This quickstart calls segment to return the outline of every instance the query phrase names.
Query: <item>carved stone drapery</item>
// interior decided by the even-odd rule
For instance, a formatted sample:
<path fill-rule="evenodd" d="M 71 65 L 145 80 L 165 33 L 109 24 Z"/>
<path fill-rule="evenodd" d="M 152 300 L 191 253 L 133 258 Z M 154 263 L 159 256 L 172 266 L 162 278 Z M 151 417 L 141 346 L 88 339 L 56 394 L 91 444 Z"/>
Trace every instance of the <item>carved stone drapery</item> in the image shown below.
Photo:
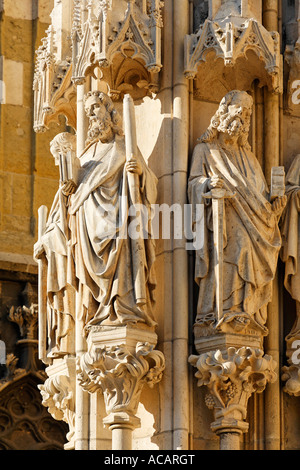
<path fill-rule="evenodd" d="M 143 385 L 148 382 L 151 387 L 160 380 L 164 366 L 164 355 L 154 350 L 158 339 L 155 330 L 157 323 L 153 317 L 154 295 L 156 280 L 154 269 L 155 245 L 148 222 L 139 218 L 140 234 L 148 233 L 137 240 L 126 221 L 132 214 L 128 204 L 145 204 L 150 223 L 150 205 L 156 201 L 157 179 L 146 163 L 137 147 L 134 102 L 128 95 L 124 101 L 124 133 L 120 123 L 121 121 L 110 96 L 98 90 L 91 90 L 84 96 L 84 107 L 89 123 L 86 146 L 78 161 L 72 157 L 72 135 L 59 134 L 51 143 L 51 151 L 60 167 L 60 184 L 47 220 L 45 208 L 39 210 L 39 239 L 34 247 L 34 254 L 39 264 L 39 302 L 44 308 L 40 310 L 40 345 L 44 345 L 40 352 L 40 358 L 50 366 L 46 371 L 49 378 L 41 389 L 44 403 L 56 419 L 64 419 L 70 425 L 69 448 L 81 449 L 89 443 L 87 426 L 89 403 L 95 400 L 85 392 L 103 391 L 108 415 L 104 422 L 113 432 L 112 444 L 114 449 L 130 448 L 132 444 L 132 430 L 138 426 L 137 410 Z M 69 373 L 69 361 L 78 360 L 78 371 Z M 80 422 L 78 407 L 87 406 L 84 417 Z M 101 419 L 96 413 L 93 420 Z M 85 225 L 84 234 L 80 229 Z M 74 417 L 76 423 L 74 436 Z"/>
<path fill-rule="evenodd" d="M 281 223 L 282 241 L 283 239 L 281 254 L 282 260 L 285 264 L 284 284 L 287 291 L 295 303 L 296 317 L 293 327 L 286 337 L 286 353 L 288 365 L 282 368 L 282 380 L 285 382 L 284 391 L 291 395 L 300 396 L 300 362 L 299 357 L 300 335 L 300 294 L 299 290 L 300 272 L 299 266 L 300 258 L 300 155 L 296 155 L 292 162 L 286 177 L 286 185 L 287 205 L 282 217 Z"/>
<path fill-rule="evenodd" d="M 284 176 L 282 169 L 274 168 L 270 194 L 277 194 L 273 201 L 265 191 L 266 183 L 262 170 L 251 150 L 248 140 L 253 101 L 249 94 L 243 91 L 233 90 L 224 96 L 205 133 L 197 140 L 201 142 L 194 148 L 189 181 L 189 199 L 194 208 L 193 224 L 198 224 L 197 207 L 203 206 L 201 243 L 196 244 L 195 280 L 199 286 L 196 321 L 194 325 L 195 347 L 199 356 L 192 356 L 190 360 L 198 369 L 199 385 L 208 384 L 211 392 L 206 402 L 217 411 L 212 428 L 220 437 L 221 448 L 239 449 L 238 433 L 247 432 L 246 416 L 248 399 L 253 392 L 264 388 L 267 381 L 273 382 L 276 378 L 274 360 L 263 353 L 263 339 L 268 334 L 267 321 L 267 307 L 272 298 L 272 282 L 275 277 L 281 240 L 278 222 L 286 203 L 284 192 Z"/>

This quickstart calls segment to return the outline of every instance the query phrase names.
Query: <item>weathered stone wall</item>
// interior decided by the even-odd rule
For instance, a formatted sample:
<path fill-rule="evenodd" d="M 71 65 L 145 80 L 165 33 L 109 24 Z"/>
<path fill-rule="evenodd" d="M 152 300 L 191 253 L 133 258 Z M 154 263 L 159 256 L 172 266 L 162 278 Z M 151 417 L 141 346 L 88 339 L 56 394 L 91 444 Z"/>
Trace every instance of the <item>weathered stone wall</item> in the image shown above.
<path fill-rule="evenodd" d="M 49 24 L 53 2 L 37 2 L 30 0 L 15 2 L 11 0 L 4 0 L 1 15 L 1 74 L 2 86 L 0 172 L 1 182 L 0 257 L 0 262 L 6 267 L 8 261 L 27 266 L 32 271 L 36 271 L 35 264 L 32 260 L 32 249 L 36 234 L 36 225 L 37 209 L 42 203 L 50 206 L 57 187 L 57 170 L 49 153 L 49 141 L 59 128 L 44 135 L 36 135 L 33 130 L 33 96 L 32 87 L 35 62 L 35 51 L 39 45 Z"/>

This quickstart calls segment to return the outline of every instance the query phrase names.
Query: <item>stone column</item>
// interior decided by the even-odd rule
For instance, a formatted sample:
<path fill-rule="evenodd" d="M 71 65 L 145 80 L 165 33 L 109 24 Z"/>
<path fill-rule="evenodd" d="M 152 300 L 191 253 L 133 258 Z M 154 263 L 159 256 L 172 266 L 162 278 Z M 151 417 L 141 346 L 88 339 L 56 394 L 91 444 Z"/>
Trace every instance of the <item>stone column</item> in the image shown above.
<path fill-rule="evenodd" d="M 174 428 L 173 441 L 173 449 L 183 450 L 188 448 L 189 418 L 188 381 L 188 369 L 187 365 L 188 351 L 188 257 L 185 245 L 184 235 L 181 240 L 173 240 L 173 357 L 174 397 L 173 424 Z M 188 165 L 189 107 L 189 85 L 184 76 L 184 36 L 189 33 L 189 0 L 174 0 L 173 5 L 173 127 L 173 168 L 172 175 L 173 197 L 172 204 L 179 204 L 183 209 L 187 201 L 186 185 Z"/>
<path fill-rule="evenodd" d="M 265 88 L 264 96 L 264 170 L 267 182 L 270 186 L 272 168 L 280 165 L 280 94 Z M 266 443 L 266 449 L 271 450 L 278 450 L 280 447 L 280 389 L 279 379 L 275 383 L 267 388 L 265 396 L 265 435 L 268 436 Z M 273 282 L 273 296 L 272 301 L 268 306 L 268 320 L 267 325 L 269 332 L 265 347 L 266 352 L 271 355 L 278 364 L 280 356 L 279 309 L 279 280 L 277 275 Z M 266 29 L 271 32 L 278 32 L 278 0 L 269 0 L 263 2 L 263 24 Z"/>
<path fill-rule="evenodd" d="M 100 327 L 93 327 L 89 334 L 88 341 L 88 352 L 83 355 L 78 365 L 78 379 L 83 390 L 93 393 L 99 390 L 103 393 L 107 414 L 102 423 L 112 431 L 112 450 L 132 450 L 132 432 L 140 426 L 140 419 L 136 416 L 141 393 L 145 384 L 152 387 L 161 380 L 165 364 L 164 356 L 161 352 L 154 349 L 158 339 L 154 332 L 131 327 Z"/>
<path fill-rule="evenodd" d="M 76 412 L 75 435 L 75 450 L 88 450 L 89 443 L 88 428 L 89 406 L 89 398 L 88 393 L 83 390 L 76 380 Z M 84 150 L 88 124 L 84 106 L 84 97 L 86 92 L 88 92 L 88 85 L 87 80 L 77 82 L 77 156 L 79 157 Z M 84 324 L 82 316 L 81 297 L 81 293 L 76 293 L 76 315 L 75 332 L 76 354 L 77 360 L 80 360 L 81 355 L 85 353 L 87 350 L 86 340 L 83 334 Z"/>

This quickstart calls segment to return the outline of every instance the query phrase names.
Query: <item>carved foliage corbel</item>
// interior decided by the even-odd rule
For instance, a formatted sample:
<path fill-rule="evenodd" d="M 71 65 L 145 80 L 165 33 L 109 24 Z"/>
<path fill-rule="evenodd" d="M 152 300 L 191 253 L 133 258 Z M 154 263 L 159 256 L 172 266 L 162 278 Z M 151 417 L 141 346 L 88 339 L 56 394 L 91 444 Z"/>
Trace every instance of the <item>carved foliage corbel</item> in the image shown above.
<path fill-rule="evenodd" d="M 135 352 L 131 353 L 124 345 L 103 348 L 93 347 L 91 351 L 83 355 L 77 365 L 77 377 L 82 388 L 88 392 L 93 393 L 99 390 L 103 392 L 107 414 L 111 414 L 124 412 L 133 417 L 136 415 L 142 389 L 145 383 L 151 388 L 161 380 L 163 371 L 165 367 L 164 355 L 159 351 L 153 349 L 153 346 L 147 343 L 137 343 Z"/>
<path fill-rule="evenodd" d="M 68 444 L 64 445 L 66 449 L 74 449 L 75 427 L 75 384 L 68 375 L 58 374 L 47 379 L 44 384 L 37 386 L 40 390 L 43 399 L 42 404 L 47 407 L 49 412 L 55 420 L 66 422 L 69 426 L 69 432 L 67 435 Z"/>
<path fill-rule="evenodd" d="M 220 350 L 204 353 L 198 356 L 190 356 L 189 361 L 197 370 L 195 376 L 198 380 L 198 386 L 207 386 L 208 390 L 205 401 L 209 409 L 214 410 L 215 421 L 211 425 L 212 429 L 218 434 L 222 432 L 246 432 L 249 426 L 245 421 L 247 413 L 247 404 L 250 397 L 254 392 L 262 392 L 265 388 L 268 382 L 274 382 L 276 378 L 275 368 L 276 364 L 272 357 L 264 354 L 262 350 L 246 347 L 238 349 L 231 347 L 227 351 L 221 352 Z"/>

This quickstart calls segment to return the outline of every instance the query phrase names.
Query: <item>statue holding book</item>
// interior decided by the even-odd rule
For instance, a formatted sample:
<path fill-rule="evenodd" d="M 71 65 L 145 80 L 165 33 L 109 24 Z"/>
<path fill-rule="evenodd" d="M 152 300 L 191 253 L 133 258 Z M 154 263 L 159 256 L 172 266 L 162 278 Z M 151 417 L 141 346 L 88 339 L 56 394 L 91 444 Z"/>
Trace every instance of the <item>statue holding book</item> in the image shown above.
<path fill-rule="evenodd" d="M 71 148 L 60 149 L 56 141 L 52 142 L 51 149 L 60 168 L 61 180 L 47 223 L 45 231 L 35 246 L 35 256 L 38 260 L 45 255 L 47 262 L 47 292 L 48 300 L 47 315 L 49 323 L 49 311 L 53 292 L 71 293 L 70 312 L 65 308 L 59 311 L 73 319 L 76 311 L 84 323 L 86 330 L 93 325 L 112 325 L 116 326 L 141 323 L 153 329 L 156 325 L 152 315 L 154 300 L 154 291 L 156 283 L 154 270 L 155 246 L 149 230 L 151 213 L 151 205 L 155 203 L 157 180 L 138 150 L 134 139 L 135 131 L 135 123 L 130 121 L 132 117 L 128 112 L 125 121 L 126 136 L 120 124 L 120 118 L 110 98 L 102 92 L 95 91 L 89 93 L 85 99 L 85 109 L 89 120 L 88 139 L 84 152 L 76 159 Z M 129 226 L 139 214 L 133 209 L 140 203 L 146 210 L 146 217 L 139 218 L 138 237 L 129 237 Z M 57 327 L 53 324 L 48 332 L 52 329 Z"/>
<path fill-rule="evenodd" d="M 60 181 L 58 190 L 56 194 L 45 226 L 41 230 L 39 239 L 34 248 L 34 254 L 44 271 L 46 289 L 42 294 L 46 299 L 45 303 L 47 311 L 47 323 L 45 327 L 48 333 L 48 343 L 49 351 L 47 355 L 48 359 L 74 352 L 74 323 L 75 315 L 74 311 L 75 303 L 74 276 L 74 269 L 73 256 L 71 250 L 71 235 L 69 225 L 69 216 L 68 212 L 70 201 L 70 195 L 76 190 L 75 173 L 78 165 L 76 157 L 76 137 L 70 133 L 64 132 L 56 136 L 50 144 L 50 149 L 55 161 L 55 165 L 59 166 L 60 172 Z M 40 208 L 41 218 L 44 209 L 44 218 L 46 218 L 46 207 Z M 40 298 L 40 307 L 43 302 Z"/>

